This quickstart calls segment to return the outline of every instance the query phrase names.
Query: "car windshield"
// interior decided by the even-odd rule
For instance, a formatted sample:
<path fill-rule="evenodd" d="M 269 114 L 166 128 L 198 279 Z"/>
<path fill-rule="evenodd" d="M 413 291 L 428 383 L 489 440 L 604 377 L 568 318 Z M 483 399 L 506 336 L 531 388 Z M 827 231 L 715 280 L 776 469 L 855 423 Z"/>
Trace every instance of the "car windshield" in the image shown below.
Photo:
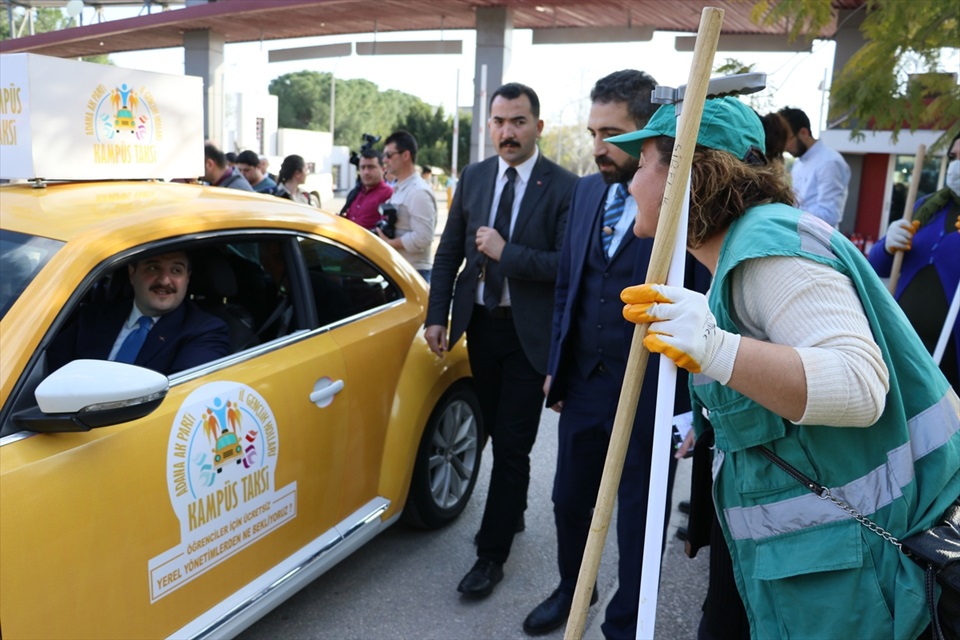
<path fill-rule="evenodd" d="M 0 230 L 0 321 L 22 293 L 56 252 L 63 246 L 63 242 L 6 230 Z"/>

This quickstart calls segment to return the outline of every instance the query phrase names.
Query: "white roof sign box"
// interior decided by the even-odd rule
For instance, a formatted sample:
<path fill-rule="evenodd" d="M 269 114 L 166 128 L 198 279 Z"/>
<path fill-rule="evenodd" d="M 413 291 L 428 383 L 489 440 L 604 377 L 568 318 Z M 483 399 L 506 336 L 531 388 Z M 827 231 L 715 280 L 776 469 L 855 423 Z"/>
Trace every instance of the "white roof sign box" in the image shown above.
<path fill-rule="evenodd" d="M 204 170 L 202 81 L 199 77 L 180 76 L 131 70 L 109 65 L 81 62 L 26 53 L 0 55 L 0 179 L 85 180 L 196 178 Z"/>

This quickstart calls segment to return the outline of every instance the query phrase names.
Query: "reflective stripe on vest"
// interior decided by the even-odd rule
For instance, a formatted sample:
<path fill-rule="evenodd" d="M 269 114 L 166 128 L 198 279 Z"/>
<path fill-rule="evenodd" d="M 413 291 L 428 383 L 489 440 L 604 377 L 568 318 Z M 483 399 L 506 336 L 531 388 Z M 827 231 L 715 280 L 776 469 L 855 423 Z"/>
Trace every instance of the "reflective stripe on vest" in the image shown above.
<path fill-rule="evenodd" d="M 841 487 L 829 488 L 832 494 L 846 502 L 864 515 L 870 515 L 901 497 L 903 488 L 914 480 L 914 462 L 947 443 L 960 429 L 960 398 L 949 388 L 944 396 L 933 406 L 908 420 L 909 441 L 889 452 L 885 464 Z M 830 501 L 809 493 L 801 496 L 772 503 L 747 507 L 735 507 L 723 509 L 732 538 L 736 540 L 752 539 L 758 540 L 851 518 Z"/>

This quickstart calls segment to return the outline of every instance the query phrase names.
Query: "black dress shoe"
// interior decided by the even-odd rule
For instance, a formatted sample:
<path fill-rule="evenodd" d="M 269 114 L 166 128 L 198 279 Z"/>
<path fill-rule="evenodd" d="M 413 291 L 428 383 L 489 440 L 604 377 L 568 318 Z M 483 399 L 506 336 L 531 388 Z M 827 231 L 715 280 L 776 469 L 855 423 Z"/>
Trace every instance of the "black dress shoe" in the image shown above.
<path fill-rule="evenodd" d="M 525 519 L 524 514 L 521 514 L 520 519 L 515 529 L 515 533 L 519 533 L 525 531 Z M 478 545 L 479 531 L 475 533 L 473 541 L 475 546 Z"/>
<path fill-rule="evenodd" d="M 560 592 L 556 589 L 549 597 L 535 608 L 524 620 L 523 629 L 528 635 L 540 635 L 548 633 L 562 626 L 568 618 L 572 604 L 573 595 Z M 598 595 L 595 588 L 591 596 L 590 605 L 595 604 L 598 600 Z"/>
<path fill-rule="evenodd" d="M 461 581 L 456 589 L 467 598 L 484 598 L 490 595 L 495 587 L 503 578 L 502 564 L 492 560 L 479 558 L 472 568 Z"/>
<path fill-rule="evenodd" d="M 678 505 L 678 510 L 683 514 L 690 514 L 690 501 L 681 501 Z"/>
<path fill-rule="evenodd" d="M 688 529 L 685 527 L 678 527 L 676 531 L 676 537 L 680 540 L 686 542 L 688 538 Z"/>

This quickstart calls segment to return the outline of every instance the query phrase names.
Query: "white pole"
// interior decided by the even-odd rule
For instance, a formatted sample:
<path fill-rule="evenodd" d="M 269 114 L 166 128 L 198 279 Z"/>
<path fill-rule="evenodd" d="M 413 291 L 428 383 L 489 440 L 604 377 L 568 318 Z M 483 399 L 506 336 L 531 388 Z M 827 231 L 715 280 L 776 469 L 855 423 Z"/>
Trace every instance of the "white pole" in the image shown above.
<path fill-rule="evenodd" d="M 671 448 L 677 368 L 671 359 L 660 356 L 654 431 L 645 530 L 636 638 L 645 640 L 654 637 L 658 596 L 667 490 L 669 475 L 669 459 Z M 676 240 L 666 283 L 672 286 L 683 286 L 689 204 L 690 179 L 688 177 L 686 193 L 681 211 Z M 682 125 L 678 122 L 677 131 Z"/>
<path fill-rule="evenodd" d="M 821 135 L 824 127 L 824 113 L 827 88 L 826 81 L 827 83 L 827 68 L 824 68 L 823 77 L 821 84 L 821 100 L 819 120 L 818 126 L 820 127 Z"/>
<path fill-rule="evenodd" d="M 453 176 L 458 175 L 458 159 L 459 137 L 459 80 L 460 70 L 457 68 L 456 79 L 456 86 L 455 103 L 453 118 L 452 162 L 451 171 Z"/>
<path fill-rule="evenodd" d="M 953 299 L 947 314 L 944 325 L 933 353 L 933 358 L 936 364 L 939 366 L 951 333 L 958 316 L 958 310 L 960 310 L 960 281 L 954 294 Z"/>
<path fill-rule="evenodd" d="M 335 131 L 335 71 L 331 73 L 331 87 L 330 110 L 330 121 L 329 128 L 331 135 L 331 145 L 335 144 L 333 141 Z"/>
<path fill-rule="evenodd" d="M 481 80 L 480 95 L 478 141 L 478 156 L 477 160 L 481 161 L 485 159 L 485 153 L 486 121 L 487 117 L 486 113 L 487 93 L 487 64 L 481 64 Z"/>

